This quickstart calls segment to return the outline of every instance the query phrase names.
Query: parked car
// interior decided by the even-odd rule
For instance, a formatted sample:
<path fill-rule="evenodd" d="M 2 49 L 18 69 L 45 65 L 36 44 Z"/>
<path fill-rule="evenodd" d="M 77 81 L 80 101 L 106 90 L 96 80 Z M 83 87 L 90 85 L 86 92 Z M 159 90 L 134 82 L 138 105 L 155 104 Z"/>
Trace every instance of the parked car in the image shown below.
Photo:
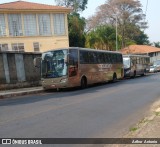
<path fill-rule="evenodd" d="M 158 60 L 154 62 L 153 66 L 157 67 L 156 68 L 156 72 L 157 70 L 159 73 L 160 69 L 160 60 Z"/>
<path fill-rule="evenodd" d="M 156 66 L 152 65 L 153 66 L 150 66 L 149 72 L 153 73 L 157 72 Z"/>

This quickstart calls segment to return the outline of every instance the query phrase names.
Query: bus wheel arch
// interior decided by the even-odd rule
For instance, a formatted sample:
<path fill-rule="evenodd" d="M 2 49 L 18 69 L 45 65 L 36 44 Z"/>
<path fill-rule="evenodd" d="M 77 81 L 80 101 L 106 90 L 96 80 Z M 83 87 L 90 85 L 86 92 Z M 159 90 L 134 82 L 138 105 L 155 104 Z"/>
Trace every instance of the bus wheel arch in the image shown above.
<path fill-rule="evenodd" d="M 86 76 L 82 76 L 81 81 L 81 88 L 83 89 L 87 87 L 87 77 Z"/>

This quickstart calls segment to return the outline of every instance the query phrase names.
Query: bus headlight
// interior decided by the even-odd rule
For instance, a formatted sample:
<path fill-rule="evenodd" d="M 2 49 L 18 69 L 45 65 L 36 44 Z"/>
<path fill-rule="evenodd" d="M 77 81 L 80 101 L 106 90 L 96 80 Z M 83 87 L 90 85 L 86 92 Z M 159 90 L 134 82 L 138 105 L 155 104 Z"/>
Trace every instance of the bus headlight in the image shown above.
<path fill-rule="evenodd" d="M 67 78 L 64 78 L 59 81 L 62 83 L 66 83 L 67 82 Z"/>

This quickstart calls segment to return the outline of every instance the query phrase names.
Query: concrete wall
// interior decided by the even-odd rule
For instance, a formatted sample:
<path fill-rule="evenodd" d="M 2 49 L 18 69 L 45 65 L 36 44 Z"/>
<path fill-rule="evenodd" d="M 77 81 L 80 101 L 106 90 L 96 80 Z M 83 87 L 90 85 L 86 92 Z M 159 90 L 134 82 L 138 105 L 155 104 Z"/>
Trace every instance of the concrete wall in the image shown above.
<path fill-rule="evenodd" d="M 36 86 L 40 85 L 40 69 L 35 68 L 33 64 L 33 59 L 36 57 L 40 57 L 41 55 L 42 54 L 34 53 L 21 53 L 5 52 L 1 52 L 0 55 L 0 90 L 5 89 L 17 88 L 24 87 Z"/>

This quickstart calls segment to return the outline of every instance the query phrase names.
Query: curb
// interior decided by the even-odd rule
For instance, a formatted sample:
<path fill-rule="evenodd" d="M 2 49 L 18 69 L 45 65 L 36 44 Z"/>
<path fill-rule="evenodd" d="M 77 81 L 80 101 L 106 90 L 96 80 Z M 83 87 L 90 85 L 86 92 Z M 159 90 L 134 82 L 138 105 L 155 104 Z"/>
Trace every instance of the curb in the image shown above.
<path fill-rule="evenodd" d="M 150 112 L 147 113 L 150 113 L 146 116 L 133 126 L 133 127 L 137 128 L 137 130 L 133 132 L 131 131 L 130 131 L 126 134 L 123 135 L 123 138 L 136 138 L 137 135 L 141 133 L 141 131 L 142 131 L 147 128 L 147 124 L 148 125 L 157 117 L 156 112 L 159 116 L 160 114 L 160 100 L 159 100 L 155 102 L 151 105 Z"/>
<path fill-rule="evenodd" d="M 15 92 L 11 93 L 2 94 L 2 96 L 0 93 L 0 99 L 8 98 L 13 97 L 26 95 L 33 94 L 42 93 L 43 91 L 43 89 L 40 89 L 38 90 L 24 91 Z"/>

